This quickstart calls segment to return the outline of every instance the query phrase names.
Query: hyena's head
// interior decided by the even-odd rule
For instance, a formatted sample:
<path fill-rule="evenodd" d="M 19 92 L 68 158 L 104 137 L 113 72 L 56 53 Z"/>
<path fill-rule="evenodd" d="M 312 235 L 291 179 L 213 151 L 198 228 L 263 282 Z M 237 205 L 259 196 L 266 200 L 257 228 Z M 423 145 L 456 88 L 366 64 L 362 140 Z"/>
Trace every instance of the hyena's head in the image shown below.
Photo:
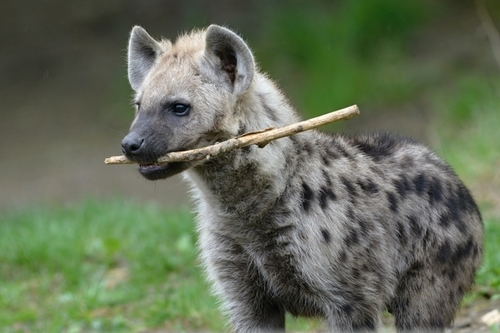
<path fill-rule="evenodd" d="M 186 150 L 208 145 L 228 138 L 237 134 L 239 125 L 235 117 L 240 101 L 250 88 L 254 74 L 254 61 L 251 51 L 241 38 L 226 28 L 213 25 L 206 30 L 182 36 L 174 43 L 165 40 L 156 41 L 141 27 L 134 27 L 130 36 L 128 52 L 128 75 L 130 83 L 135 92 L 136 115 L 129 132 L 122 142 L 122 151 L 130 159 L 139 163 L 139 171 L 147 179 L 154 180 L 168 177 L 185 170 L 194 164 L 186 162 L 173 163 L 158 166 L 153 163 L 157 158 L 169 152 Z"/>

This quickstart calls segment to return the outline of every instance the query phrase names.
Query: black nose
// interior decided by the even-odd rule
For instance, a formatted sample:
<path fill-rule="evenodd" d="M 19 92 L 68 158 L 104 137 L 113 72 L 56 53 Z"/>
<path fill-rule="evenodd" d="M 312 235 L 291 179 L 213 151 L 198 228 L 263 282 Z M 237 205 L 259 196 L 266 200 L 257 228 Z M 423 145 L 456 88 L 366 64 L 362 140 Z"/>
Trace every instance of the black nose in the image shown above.
<path fill-rule="evenodd" d="M 144 138 L 143 138 L 136 133 L 134 132 L 130 132 L 122 141 L 122 152 L 126 155 L 130 156 L 133 155 L 137 155 L 141 154 L 141 151 L 144 146 Z"/>

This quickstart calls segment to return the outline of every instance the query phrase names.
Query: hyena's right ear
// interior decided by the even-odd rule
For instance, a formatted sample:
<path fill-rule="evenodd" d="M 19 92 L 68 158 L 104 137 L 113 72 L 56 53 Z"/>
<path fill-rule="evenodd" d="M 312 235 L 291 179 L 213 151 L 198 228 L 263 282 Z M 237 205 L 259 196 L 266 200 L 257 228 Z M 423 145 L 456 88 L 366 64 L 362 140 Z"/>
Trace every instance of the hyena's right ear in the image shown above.
<path fill-rule="evenodd" d="M 164 51 L 161 44 L 154 39 L 140 26 L 135 26 L 131 32 L 128 48 L 128 77 L 132 88 L 137 91 L 144 79 L 146 75 L 150 70 L 158 56 L 160 56 Z"/>
<path fill-rule="evenodd" d="M 242 38 L 230 30 L 220 26 L 214 25 L 210 25 L 206 32 L 206 39 L 205 54 L 215 73 L 222 81 L 228 83 L 233 93 L 240 94 L 244 92 L 249 88 L 253 78 L 255 68 L 255 64 L 253 56 L 249 48 Z"/>

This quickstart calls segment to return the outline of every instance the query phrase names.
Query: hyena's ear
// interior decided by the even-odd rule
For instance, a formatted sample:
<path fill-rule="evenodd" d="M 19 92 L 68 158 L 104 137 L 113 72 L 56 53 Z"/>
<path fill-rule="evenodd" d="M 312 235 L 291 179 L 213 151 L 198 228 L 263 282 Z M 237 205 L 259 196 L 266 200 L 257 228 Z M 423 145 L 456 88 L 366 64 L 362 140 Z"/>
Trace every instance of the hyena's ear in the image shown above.
<path fill-rule="evenodd" d="M 255 67 L 253 56 L 249 48 L 243 39 L 230 30 L 216 25 L 210 25 L 206 32 L 206 45 L 205 52 L 209 59 L 215 59 L 215 70 L 218 76 L 230 84 L 235 94 L 240 94 L 246 91 L 249 87 L 252 81 Z M 213 63 L 211 60 L 209 63 Z"/>
<path fill-rule="evenodd" d="M 154 39 L 140 26 L 136 26 L 132 29 L 128 46 L 128 77 L 132 88 L 137 91 L 149 71 L 153 65 L 158 56 L 160 56 L 164 51 L 161 44 Z"/>

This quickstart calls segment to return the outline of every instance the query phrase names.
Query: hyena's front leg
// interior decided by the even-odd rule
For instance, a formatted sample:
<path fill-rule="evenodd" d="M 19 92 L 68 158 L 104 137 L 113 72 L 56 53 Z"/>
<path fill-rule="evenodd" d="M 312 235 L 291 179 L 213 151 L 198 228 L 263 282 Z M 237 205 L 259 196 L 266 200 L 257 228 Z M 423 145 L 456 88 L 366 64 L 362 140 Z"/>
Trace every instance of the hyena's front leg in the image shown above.
<path fill-rule="evenodd" d="M 248 332 L 285 332 L 285 311 L 271 296 L 266 282 L 249 256 L 242 247 L 223 235 L 213 234 L 202 240 L 202 247 L 209 248 L 204 254 L 210 277 L 214 280 L 216 292 L 222 297 L 224 308 L 229 315 L 231 324 L 237 333 Z M 211 238 L 209 247 L 204 247 L 207 238 Z"/>

